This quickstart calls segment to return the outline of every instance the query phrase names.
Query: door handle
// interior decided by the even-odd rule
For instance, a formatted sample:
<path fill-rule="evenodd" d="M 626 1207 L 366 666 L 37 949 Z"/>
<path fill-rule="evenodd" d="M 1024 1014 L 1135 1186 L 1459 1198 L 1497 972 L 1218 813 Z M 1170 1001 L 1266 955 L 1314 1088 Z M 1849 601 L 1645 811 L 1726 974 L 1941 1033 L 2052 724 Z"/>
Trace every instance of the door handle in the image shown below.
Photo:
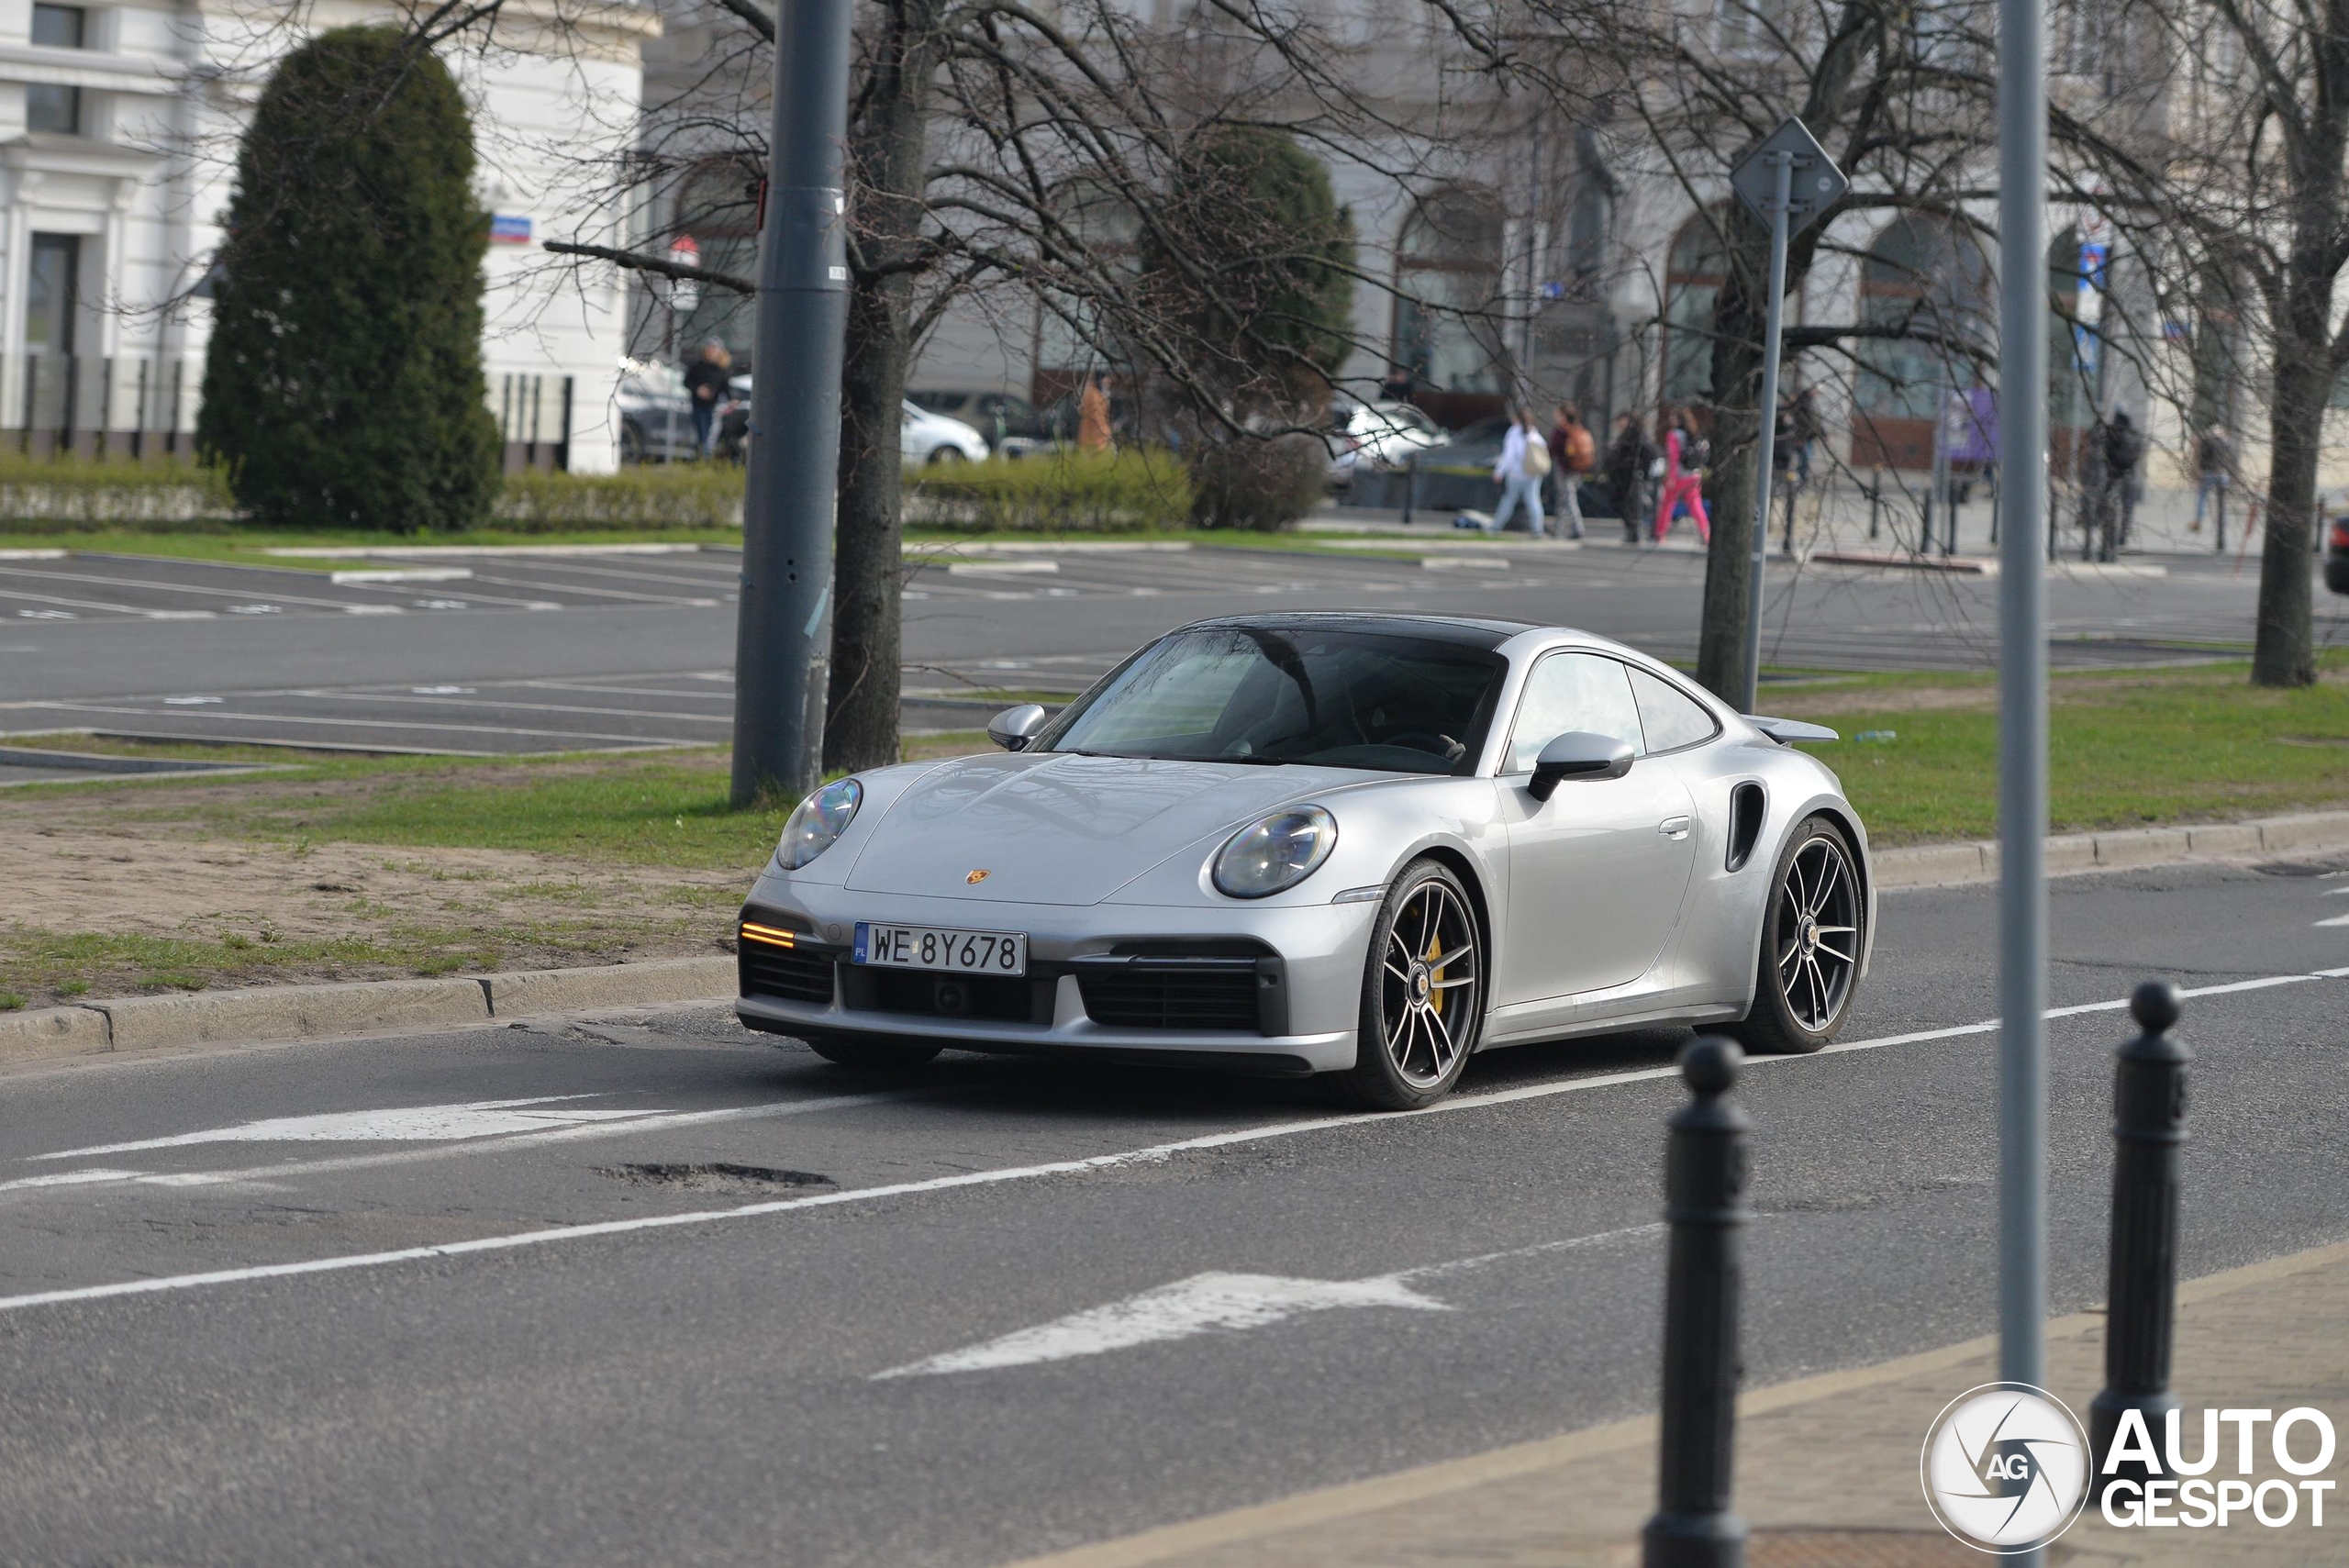
<path fill-rule="evenodd" d="M 1687 838 L 1691 828 L 1691 817 L 1684 815 L 1664 818 L 1659 825 L 1657 831 L 1675 841 Z"/>

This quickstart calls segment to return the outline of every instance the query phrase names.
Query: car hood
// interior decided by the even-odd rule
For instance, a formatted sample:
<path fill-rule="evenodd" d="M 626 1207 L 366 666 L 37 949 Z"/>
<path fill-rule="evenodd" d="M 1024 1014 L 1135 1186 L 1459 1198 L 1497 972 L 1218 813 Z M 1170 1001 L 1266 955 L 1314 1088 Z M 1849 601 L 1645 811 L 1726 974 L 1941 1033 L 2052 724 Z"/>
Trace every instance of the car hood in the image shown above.
<path fill-rule="evenodd" d="M 942 763 L 907 788 L 875 827 L 844 883 L 852 891 L 1060 905 L 1093 905 L 1186 847 L 1226 834 L 1282 804 L 1367 783 L 1379 776 L 1355 770 L 1047 754 L 973 757 Z"/>

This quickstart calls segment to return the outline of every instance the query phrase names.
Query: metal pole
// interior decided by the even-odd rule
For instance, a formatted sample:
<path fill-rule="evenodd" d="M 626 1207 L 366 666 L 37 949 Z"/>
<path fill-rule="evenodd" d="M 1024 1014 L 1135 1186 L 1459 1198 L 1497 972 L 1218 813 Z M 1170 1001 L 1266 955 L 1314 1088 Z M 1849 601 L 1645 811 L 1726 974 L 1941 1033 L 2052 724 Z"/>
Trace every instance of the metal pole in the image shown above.
<path fill-rule="evenodd" d="M 2047 711 L 2044 566 L 2047 484 L 2046 88 L 2043 0 L 1998 0 L 2001 463 L 1999 813 L 2001 845 L 1998 940 L 2000 1003 L 1999 1375 L 2004 1380 L 2044 1386 L 2046 1174 L 2045 953 L 2048 914 L 2043 837 L 2047 817 Z M 2012 1559 L 2024 1568 L 2039 1568 L 2043 1554 L 2035 1549 Z"/>
<path fill-rule="evenodd" d="M 1786 279 L 1793 153 L 1778 151 L 1771 156 L 1775 175 L 1771 218 L 1771 248 L 1757 450 L 1756 494 L 1750 568 L 1742 711 L 1756 712 L 1769 521 L 1774 485 L 1775 425 L 1781 350 L 1781 324 Z"/>
<path fill-rule="evenodd" d="M 2125 1459 L 2116 1472 L 2107 1466 L 2125 1412 L 2137 1409 L 2155 1434 L 2180 1404 L 2169 1389 L 2177 1283 L 2182 1154 L 2190 1051 L 2168 1034 L 2180 1017 L 2179 993 L 2168 983 L 2148 980 L 2135 988 L 2130 1009 L 2143 1033 L 2119 1048 L 2115 1077 L 2115 1152 L 2110 1237 L 2105 1386 L 2090 1406 L 2091 1447 L 2099 1497 L 2118 1478 L 2143 1484 L 2163 1474 L 2163 1466 Z"/>
<path fill-rule="evenodd" d="M 1741 1568 L 1747 1529 L 1731 1509 L 1735 1400 L 1740 1379 L 1739 1314 L 1742 1281 L 1741 1232 L 1745 1220 L 1748 1120 L 1740 1109 L 1724 1100 L 1743 1059 L 1738 1045 L 1718 1037 L 1699 1037 L 1681 1051 L 1680 1069 L 1694 1098 L 1668 1118 L 1665 1216 L 1670 1226 L 1660 1418 L 1659 1508 L 1642 1530 L 1642 1568 Z"/>
<path fill-rule="evenodd" d="M 843 162 L 851 28 L 849 0 L 781 0 L 776 12 L 772 154 L 760 261 L 751 448 L 745 494 L 731 795 L 739 806 L 765 794 L 803 794 L 820 779 L 844 332 L 848 301 Z"/>

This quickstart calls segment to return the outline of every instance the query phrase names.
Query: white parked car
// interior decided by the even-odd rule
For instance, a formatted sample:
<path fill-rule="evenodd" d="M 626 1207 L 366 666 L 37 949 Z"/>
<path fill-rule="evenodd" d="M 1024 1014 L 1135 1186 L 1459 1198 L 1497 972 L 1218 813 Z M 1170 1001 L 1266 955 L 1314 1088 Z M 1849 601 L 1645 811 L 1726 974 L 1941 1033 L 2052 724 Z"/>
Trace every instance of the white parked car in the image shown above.
<path fill-rule="evenodd" d="M 902 402 L 901 454 L 904 462 L 914 464 L 985 461 L 990 454 L 987 442 L 976 428 L 963 421 L 926 411 L 910 401 Z"/>
<path fill-rule="evenodd" d="M 1396 402 L 1353 405 L 1342 424 L 1333 425 L 1330 480 L 1341 484 L 1350 481 L 1358 464 L 1384 468 L 1403 467 L 1416 453 L 1448 443 L 1449 436 L 1424 413 L 1411 404 Z"/>
<path fill-rule="evenodd" d="M 690 399 L 684 388 L 682 375 L 674 367 L 657 361 L 624 360 L 614 402 L 619 419 L 620 459 L 624 464 L 689 460 L 696 455 Z"/>

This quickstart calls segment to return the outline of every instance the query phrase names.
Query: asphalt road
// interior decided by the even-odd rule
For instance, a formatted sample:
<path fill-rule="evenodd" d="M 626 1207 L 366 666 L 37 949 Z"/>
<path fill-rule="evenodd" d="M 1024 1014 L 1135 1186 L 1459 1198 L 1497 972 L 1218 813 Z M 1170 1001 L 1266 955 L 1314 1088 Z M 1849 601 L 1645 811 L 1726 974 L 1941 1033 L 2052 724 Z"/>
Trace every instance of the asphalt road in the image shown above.
<path fill-rule="evenodd" d="M 353 560 L 345 574 L 98 555 L 0 559 L 0 736 L 55 729 L 369 750 L 495 753 L 711 742 L 729 733 L 737 553 L 689 550 L 662 554 L 524 553 Z M 1047 552 L 933 561 L 909 574 L 905 594 L 909 729 L 976 729 L 990 707 L 968 695 L 980 687 L 1073 691 L 1151 636 L 1192 618 L 1253 608 L 1394 606 L 1579 625 L 1675 659 L 1694 656 L 1704 562 L 1693 550 L 1505 546 L 1469 567 L 1446 530 L 1429 529 L 1422 561 L 1229 550 Z M 1780 665 L 1839 669 L 1987 668 L 1995 643 L 1996 581 L 1986 578 L 1817 567 L 1776 572 L 1765 658 Z M 2050 580 L 2052 652 L 2064 667 L 2175 660 L 2249 638 L 2256 576 L 2206 557 L 2168 557 L 2159 576 L 2065 571 Z M 2349 642 L 2349 601 L 2320 594 L 2320 639 Z"/>
<path fill-rule="evenodd" d="M 1620 1417 L 1652 1406 L 1660 1285 L 1659 1149 L 1680 1034 L 1658 1032 L 1480 1057 L 1455 1099 L 1412 1118 L 1339 1114 L 1306 1086 L 955 1057 L 907 1076 L 861 1077 L 740 1032 L 721 1012 L 690 1009 L 412 1039 L 17 1067 L 0 1077 L 0 1553 L 8 1562 L 982 1564 Z M 2184 1031 L 2198 1054 L 2185 1210 L 2187 1271 L 2201 1273 L 2349 1237 L 2347 861 L 2323 865 L 2176 869 L 2068 878 L 2054 890 L 2053 1310 L 2101 1296 L 2110 1048 L 2125 1031 L 2117 1000 L 2151 971 L 2196 987 Z M 1753 1064 L 1737 1092 L 1757 1128 L 1745 1345 L 1753 1383 L 1855 1364 L 1987 1332 L 1994 1323 L 1993 892 L 1987 888 L 1888 894 L 1876 971 L 1842 1049 Z"/>

